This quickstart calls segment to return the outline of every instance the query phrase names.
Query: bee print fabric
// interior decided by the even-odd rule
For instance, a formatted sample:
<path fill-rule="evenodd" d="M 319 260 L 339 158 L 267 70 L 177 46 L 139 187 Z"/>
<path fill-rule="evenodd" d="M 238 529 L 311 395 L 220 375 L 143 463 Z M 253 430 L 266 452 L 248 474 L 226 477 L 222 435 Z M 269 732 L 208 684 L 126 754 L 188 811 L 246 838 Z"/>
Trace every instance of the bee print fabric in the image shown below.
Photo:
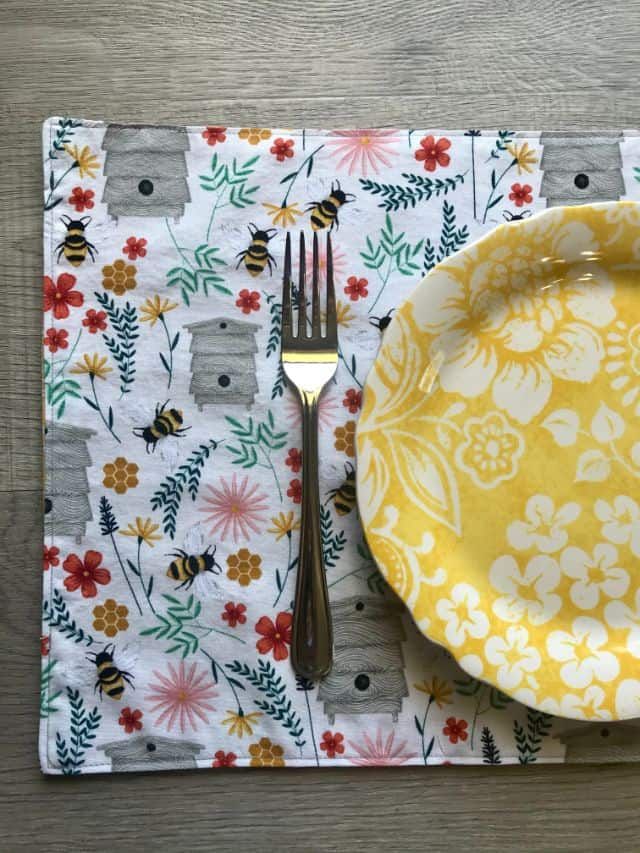
<path fill-rule="evenodd" d="M 321 765 L 492 764 L 601 760 L 635 755 L 640 729 L 624 723 L 608 738 L 597 723 L 567 722 L 527 708 L 461 671 L 445 651 L 424 639 L 376 570 L 358 521 L 355 490 L 355 432 L 365 379 L 395 309 L 432 266 L 503 221 L 519 219 L 552 205 L 640 197 L 640 142 L 636 133 L 570 134 L 498 131 L 376 130 L 302 131 L 260 128 L 122 126 L 55 117 L 44 122 L 44 296 L 43 355 L 45 465 L 40 758 L 44 773 L 63 774 L 159 769 Z M 336 643 L 333 672 L 318 685 L 295 677 L 290 665 L 292 607 L 300 526 L 302 460 L 300 411 L 280 369 L 280 297 L 285 231 L 332 234 L 340 345 L 338 372 L 320 404 L 321 524 Z"/>

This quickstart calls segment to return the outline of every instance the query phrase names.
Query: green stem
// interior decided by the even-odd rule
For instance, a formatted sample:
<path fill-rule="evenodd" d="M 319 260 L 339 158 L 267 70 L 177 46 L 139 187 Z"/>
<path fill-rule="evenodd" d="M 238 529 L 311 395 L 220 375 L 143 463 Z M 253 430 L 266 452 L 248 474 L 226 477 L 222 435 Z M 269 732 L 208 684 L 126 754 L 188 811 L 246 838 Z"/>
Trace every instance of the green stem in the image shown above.
<path fill-rule="evenodd" d="M 169 355 L 168 362 L 169 360 L 168 380 L 167 389 L 169 389 L 171 385 L 173 369 L 173 355 L 172 344 L 168 328 L 163 314 L 162 313 L 158 316 L 164 328 L 166 335 L 168 343 L 169 349 Z"/>
<path fill-rule="evenodd" d="M 95 377 L 93 373 L 89 373 L 91 387 L 93 392 L 94 401 L 98 412 L 104 424 L 109 432 L 116 440 L 120 445 L 121 440 L 115 433 L 104 416 L 103 412 L 100 406 L 95 386 Z"/>
<path fill-rule="evenodd" d="M 474 738 L 477 720 L 481 712 L 479 711 L 482 700 L 486 689 L 486 685 L 483 685 L 480 690 L 479 696 L 477 701 L 470 734 L 470 749 L 473 750 L 474 746 Z"/>
<path fill-rule="evenodd" d="M 426 724 L 429 712 L 434 700 L 433 696 L 430 695 L 422 722 L 421 746 L 422 752 L 423 762 L 426 767 L 427 764 L 427 757 L 425 743 L 425 736 Z"/>
<path fill-rule="evenodd" d="M 288 554 L 287 569 L 282 583 L 282 587 L 279 592 L 272 606 L 275 608 L 279 601 L 286 587 L 286 584 L 290 573 L 295 565 L 295 561 L 292 562 L 292 538 L 290 530 L 287 534 L 288 542 Z"/>
<path fill-rule="evenodd" d="M 246 644 L 246 640 L 230 632 L 214 627 L 208 627 L 194 621 L 191 626 L 203 632 L 198 639 L 203 639 L 208 636 L 213 632 L 230 638 L 242 644 Z"/>
<path fill-rule="evenodd" d="M 110 536 L 114 550 L 124 576 L 140 615 L 142 615 L 143 611 L 140 605 L 131 582 L 126 570 L 118 549 L 113 533 L 111 531 Z"/>
<path fill-rule="evenodd" d="M 309 722 L 312 742 L 313 745 L 316 763 L 316 766 L 320 766 L 319 763 L 319 758 L 316 743 L 313 722 L 309 700 L 308 696 L 309 692 L 308 690 L 304 690 Z"/>
<path fill-rule="evenodd" d="M 165 217 L 165 223 L 169 234 L 175 248 L 178 253 L 183 260 L 191 269 L 195 271 L 195 267 L 184 250 L 180 247 L 176 240 L 170 225 L 168 218 Z"/>
<path fill-rule="evenodd" d="M 260 445 L 260 449 L 262 452 L 267 464 L 262 466 L 268 468 L 272 471 L 278 492 L 280 501 L 282 504 L 283 498 L 282 493 L 277 474 L 270 458 L 264 448 Z"/>
<path fill-rule="evenodd" d="M 359 380 L 349 365 L 344 355 L 339 343 L 338 344 L 338 356 L 342 361 L 348 372 L 361 390 L 363 388 L 363 384 Z"/>
<path fill-rule="evenodd" d="M 281 205 L 282 207 L 286 206 L 289 195 L 297 179 L 304 168 L 317 152 L 323 148 L 325 144 L 321 144 L 307 156 L 298 169 L 292 176 L 287 190 Z"/>
<path fill-rule="evenodd" d="M 244 713 L 238 695 L 236 688 L 230 680 L 223 668 L 215 659 L 215 658 L 203 649 L 201 649 L 202 654 L 210 660 L 214 664 L 216 671 L 222 674 L 232 692 L 238 707 L 238 714 L 243 715 Z"/>
<path fill-rule="evenodd" d="M 209 244 L 210 237 L 210 233 L 212 228 L 215 215 L 218 209 L 222 209 L 228 205 L 228 203 L 220 204 L 220 201 L 223 196 L 225 191 L 221 190 L 218 195 L 214 204 L 212 210 L 208 224 L 206 234 L 206 243 Z"/>
<path fill-rule="evenodd" d="M 53 185 L 50 189 L 49 193 L 45 201 L 44 209 L 48 211 L 51 200 L 53 193 L 57 188 L 68 173 L 78 165 L 75 160 L 70 167 L 55 181 Z"/>
<path fill-rule="evenodd" d="M 142 572 L 140 555 L 141 553 L 141 548 L 142 540 L 140 536 L 138 536 L 137 553 L 137 560 L 138 576 L 146 599 L 154 615 L 157 615 L 155 608 L 153 604 L 147 591 L 147 586 L 144 581 Z"/>
<path fill-rule="evenodd" d="M 394 256 L 389 254 L 389 264 L 386 275 L 384 277 L 381 275 L 379 270 L 377 270 L 378 275 L 382 283 L 378 293 L 373 303 L 368 309 L 368 312 L 370 315 L 373 310 L 378 302 L 387 284 L 393 269 Z"/>
<path fill-rule="evenodd" d="M 507 166 L 500 175 L 490 193 L 486 204 L 482 221 L 484 225 L 486 222 L 487 216 L 496 191 L 501 181 L 508 171 L 517 163 L 517 159 L 514 158 Z"/>
<path fill-rule="evenodd" d="M 79 330 L 74 343 L 66 359 L 62 363 L 57 372 L 54 378 L 54 381 L 58 379 L 62 375 L 68 364 L 73 356 L 83 330 Z M 53 370 L 53 357 L 52 359 L 52 372 Z"/>

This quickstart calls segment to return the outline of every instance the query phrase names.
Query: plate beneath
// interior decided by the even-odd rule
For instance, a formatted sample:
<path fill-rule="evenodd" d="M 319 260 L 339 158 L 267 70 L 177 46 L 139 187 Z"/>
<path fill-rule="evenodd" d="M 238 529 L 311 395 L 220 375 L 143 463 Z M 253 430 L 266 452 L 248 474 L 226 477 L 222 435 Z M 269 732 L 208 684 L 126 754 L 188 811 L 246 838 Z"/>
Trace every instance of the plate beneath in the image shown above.
<path fill-rule="evenodd" d="M 367 541 L 383 575 L 409 608 L 423 634 L 448 648 L 466 671 L 532 707 L 574 719 L 626 719 L 640 714 L 640 204 L 616 203 L 551 209 L 526 220 L 505 224 L 433 269 L 396 313 L 367 381 L 357 436 L 357 495 Z"/>

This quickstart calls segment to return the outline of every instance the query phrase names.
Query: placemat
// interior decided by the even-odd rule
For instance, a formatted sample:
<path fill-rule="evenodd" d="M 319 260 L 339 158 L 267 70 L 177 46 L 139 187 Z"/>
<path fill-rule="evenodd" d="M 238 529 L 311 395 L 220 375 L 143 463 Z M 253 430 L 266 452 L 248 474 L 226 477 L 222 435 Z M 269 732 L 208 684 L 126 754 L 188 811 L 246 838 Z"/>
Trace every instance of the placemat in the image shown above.
<path fill-rule="evenodd" d="M 569 722 L 525 707 L 462 672 L 445 651 L 424 639 L 377 573 L 359 526 L 354 493 L 354 435 L 363 383 L 394 309 L 436 263 L 498 224 L 555 205 L 640 197 L 640 139 L 636 132 L 561 133 L 376 129 L 328 131 L 254 128 L 130 126 L 54 117 L 44 123 L 44 332 L 45 468 L 40 759 L 44 773 L 61 774 L 160 769 L 321 765 L 490 764 L 637 759 L 640 725 Z M 301 491 L 300 415 L 279 367 L 280 295 L 284 231 L 333 231 L 341 364 L 321 407 L 322 531 L 335 634 L 335 667 L 319 685 L 294 677 L 289 658 Z M 597 714 L 597 685 L 584 693 L 584 716 Z"/>

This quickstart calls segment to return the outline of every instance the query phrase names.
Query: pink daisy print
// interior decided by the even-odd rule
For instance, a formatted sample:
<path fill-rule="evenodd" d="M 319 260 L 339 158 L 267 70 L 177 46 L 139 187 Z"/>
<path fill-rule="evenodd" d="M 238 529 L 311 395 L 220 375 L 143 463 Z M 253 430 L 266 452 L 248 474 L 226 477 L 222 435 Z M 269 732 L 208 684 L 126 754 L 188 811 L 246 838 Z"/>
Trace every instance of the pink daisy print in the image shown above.
<path fill-rule="evenodd" d="M 334 429 L 336 414 L 339 410 L 337 398 L 333 392 L 329 391 L 322 395 L 318 407 L 318 418 L 320 430 Z M 286 423 L 292 428 L 297 429 L 301 427 L 302 419 L 300 405 L 297 398 L 293 394 L 287 392 L 284 401 L 284 411 Z"/>
<path fill-rule="evenodd" d="M 346 269 L 347 259 L 346 255 L 332 241 L 334 284 L 337 285 L 342 281 Z M 324 244 L 324 239 L 320 239 L 319 252 L 319 281 L 321 286 L 326 285 L 326 248 Z M 313 266 L 313 252 L 311 240 L 309 242 L 310 246 L 306 253 L 306 283 L 310 288 Z"/>
<path fill-rule="evenodd" d="M 187 670 L 184 661 L 181 661 L 177 670 L 169 662 L 167 676 L 155 670 L 153 674 L 159 683 L 149 684 L 150 693 L 145 697 L 154 704 L 149 709 L 154 712 L 161 711 L 154 724 L 160 726 L 166 723 L 167 731 L 171 731 L 177 722 L 183 735 L 188 727 L 196 731 L 198 727 L 198 719 L 208 726 L 209 720 L 204 711 L 214 711 L 215 707 L 206 700 L 215 698 L 217 694 L 206 670 L 199 671 L 195 662 Z"/>
<path fill-rule="evenodd" d="M 361 130 L 342 130 L 332 132 L 331 137 L 327 141 L 327 145 L 332 149 L 331 156 L 337 160 L 336 169 L 346 168 L 350 176 L 356 174 L 366 177 L 369 171 L 374 174 L 378 174 L 378 170 L 381 165 L 387 167 L 391 166 L 396 156 L 397 130 L 392 130 L 359 129 Z"/>
<path fill-rule="evenodd" d="M 230 533 L 234 543 L 240 539 L 250 539 L 251 532 L 258 534 L 262 531 L 260 526 L 266 519 L 264 513 L 268 508 L 267 495 L 255 484 L 249 485 L 247 475 L 239 482 L 235 472 L 230 482 L 221 477 L 219 487 L 207 486 L 209 495 L 204 500 L 205 506 L 200 508 L 201 512 L 207 513 L 207 521 L 212 522 L 211 535 L 219 534 L 222 542 Z"/>
<path fill-rule="evenodd" d="M 405 751 L 406 739 L 395 745 L 395 733 L 392 729 L 384 738 L 381 728 L 378 726 L 375 741 L 365 732 L 362 736 L 362 743 L 348 741 L 349 745 L 356 753 L 358 757 L 350 757 L 351 764 L 365 766 L 402 765 L 415 756 L 415 753 Z"/>

